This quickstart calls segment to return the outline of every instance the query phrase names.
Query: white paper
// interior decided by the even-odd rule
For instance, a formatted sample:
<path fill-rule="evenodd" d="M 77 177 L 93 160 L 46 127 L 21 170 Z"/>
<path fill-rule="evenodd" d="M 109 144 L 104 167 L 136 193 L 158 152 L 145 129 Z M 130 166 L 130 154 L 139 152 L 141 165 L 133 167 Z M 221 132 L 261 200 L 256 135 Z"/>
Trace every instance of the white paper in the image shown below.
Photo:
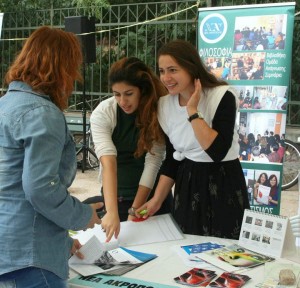
<path fill-rule="evenodd" d="M 95 225 L 95 227 L 91 229 L 87 229 L 86 231 L 80 230 L 82 231 L 73 232 L 71 237 L 75 239 L 78 239 L 83 246 L 88 240 L 92 238 L 92 236 L 96 236 L 100 242 L 101 242 L 105 249 L 106 250 L 111 250 L 116 248 L 119 247 L 119 242 L 117 239 L 113 238 L 112 238 L 110 242 L 106 242 L 106 235 L 103 231 L 101 225 Z"/>
<path fill-rule="evenodd" d="M 271 187 L 266 186 L 262 185 L 259 185 L 258 189 L 257 200 L 258 203 L 268 205 L 269 203 L 269 195 Z"/>
<path fill-rule="evenodd" d="M 103 253 L 105 250 L 101 242 L 94 236 L 93 236 L 78 250 L 84 255 L 84 259 L 81 259 L 74 255 L 69 259 L 69 264 L 94 264 L 95 261 L 100 258 L 100 257 Z"/>
<path fill-rule="evenodd" d="M 140 222 L 127 221 L 121 223 L 121 231 L 118 239 L 121 246 L 127 246 L 148 244 L 152 243 L 183 239 L 184 237 L 180 230 L 178 228 L 173 221 L 169 213 L 163 215 L 153 216 L 144 221 Z"/>
<path fill-rule="evenodd" d="M 123 246 L 125 247 L 130 246 L 147 244 L 175 240 L 179 240 L 184 238 L 183 234 L 176 225 L 173 220 L 170 214 L 165 214 L 163 215 L 153 216 L 144 221 L 140 222 L 136 222 L 130 221 L 121 222 L 121 228 L 120 233 L 118 239 L 112 238 L 109 243 L 105 243 L 106 239 L 106 236 L 100 225 L 96 225 L 95 228 L 84 231 L 80 231 L 71 237 L 78 239 L 82 245 L 85 243 L 94 235 L 106 246 L 111 246 L 109 250 L 110 250 L 119 246 Z"/>

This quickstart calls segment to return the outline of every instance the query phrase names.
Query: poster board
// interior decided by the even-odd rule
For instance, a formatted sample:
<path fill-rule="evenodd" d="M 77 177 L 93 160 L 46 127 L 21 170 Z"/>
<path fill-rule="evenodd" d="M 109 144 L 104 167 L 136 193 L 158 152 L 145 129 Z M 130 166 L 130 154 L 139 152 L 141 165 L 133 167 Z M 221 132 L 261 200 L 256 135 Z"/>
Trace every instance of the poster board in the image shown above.
<path fill-rule="evenodd" d="M 198 50 L 201 58 L 211 73 L 226 81 L 236 89 L 239 100 L 239 111 L 236 124 L 239 135 L 239 143 L 240 147 L 239 156 L 243 169 L 248 190 L 249 201 L 251 209 L 261 212 L 280 215 L 281 186 L 283 169 L 282 162 L 284 151 L 284 145 L 282 140 L 285 134 L 286 124 L 287 104 L 290 80 L 291 63 L 295 2 L 282 3 L 218 7 L 199 8 L 198 23 Z M 277 181 L 269 195 L 273 198 L 267 202 L 261 203 L 256 201 L 255 185 L 263 172 L 268 177 L 267 181 L 270 186 L 271 177 Z"/>

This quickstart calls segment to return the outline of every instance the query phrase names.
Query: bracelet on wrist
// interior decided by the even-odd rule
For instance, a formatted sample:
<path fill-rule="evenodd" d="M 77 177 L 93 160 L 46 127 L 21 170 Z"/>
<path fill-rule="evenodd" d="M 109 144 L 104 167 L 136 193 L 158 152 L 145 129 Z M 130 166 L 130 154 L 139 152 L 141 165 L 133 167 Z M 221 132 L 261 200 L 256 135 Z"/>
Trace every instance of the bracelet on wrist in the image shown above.
<path fill-rule="evenodd" d="M 135 212 L 137 209 L 138 208 L 130 207 L 128 210 L 128 214 L 131 216 L 135 216 Z"/>

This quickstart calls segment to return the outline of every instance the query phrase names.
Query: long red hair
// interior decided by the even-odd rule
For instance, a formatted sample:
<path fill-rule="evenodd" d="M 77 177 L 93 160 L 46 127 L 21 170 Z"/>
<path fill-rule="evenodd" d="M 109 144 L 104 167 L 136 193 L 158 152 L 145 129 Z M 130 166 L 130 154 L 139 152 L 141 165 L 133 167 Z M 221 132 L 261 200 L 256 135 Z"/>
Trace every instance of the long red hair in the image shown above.
<path fill-rule="evenodd" d="M 48 95 L 55 104 L 62 110 L 68 107 L 68 99 L 72 92 L 75 80 L 83 81 L 79 70 L 82 59 L 81 45 L 75 34 L 54 28 L 43 26 L 34 31 L 26 41 L 22 49 L 9 69 L 5 77 L 5 83 L 8 84 L 13 81 L 21 81 L 27 83 L 35 91 Z"/>

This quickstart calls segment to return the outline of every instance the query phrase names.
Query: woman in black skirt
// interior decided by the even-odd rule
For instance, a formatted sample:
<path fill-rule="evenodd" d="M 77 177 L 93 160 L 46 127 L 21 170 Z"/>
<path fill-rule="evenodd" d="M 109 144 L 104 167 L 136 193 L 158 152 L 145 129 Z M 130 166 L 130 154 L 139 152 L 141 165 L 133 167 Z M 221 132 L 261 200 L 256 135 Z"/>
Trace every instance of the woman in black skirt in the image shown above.
<path fill-rule="evenodd" d="M 156 213 L 171 188 L 175 183 L 173 216 L 184 233 L 190 234 L 221 237 L 233 239 L 239 238 L 244 209 L 249 209 L 249 205 L 245 180 L 241 165 L 238 158 L 239 152 L 238 136 L 236 124 L 236 119 L 239 102 L 235 90 L 222 80 L 218 79 L 206 69 L 199 56 L 198 52 L 194 46 L 184 40 L 175 40 L 167 44 L 160 49 L 158 55 L 158 63 L 161 81 L 168 90 L 169 94 L 160 98 L 158 120 L 165 134 L 167 151 L 160 178 L 154 197 L 136 211 L 137 216 L 139 211 L 146 209 L 148 213 L 142 217 L 147 217 Z"/>

